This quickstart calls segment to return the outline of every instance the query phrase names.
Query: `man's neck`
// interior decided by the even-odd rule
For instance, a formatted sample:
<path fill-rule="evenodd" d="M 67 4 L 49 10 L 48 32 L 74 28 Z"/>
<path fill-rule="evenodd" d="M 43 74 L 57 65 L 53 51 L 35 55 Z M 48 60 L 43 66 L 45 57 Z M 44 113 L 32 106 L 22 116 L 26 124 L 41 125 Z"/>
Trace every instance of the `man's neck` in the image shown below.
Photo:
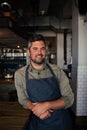
<path fill-rule="evenodd" d="M 43 69 L 45 63 L 40 64 L 36 64 L 32 62 L 31 61 L 31 65 L 35 70 L 39 70 Z"/>

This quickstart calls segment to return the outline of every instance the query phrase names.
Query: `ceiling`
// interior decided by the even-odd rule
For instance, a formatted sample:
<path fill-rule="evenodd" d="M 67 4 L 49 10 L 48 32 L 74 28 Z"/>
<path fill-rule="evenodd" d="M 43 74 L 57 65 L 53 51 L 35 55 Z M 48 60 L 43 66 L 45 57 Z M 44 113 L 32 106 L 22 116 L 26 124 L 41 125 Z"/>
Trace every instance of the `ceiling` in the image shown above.
<path fill-rule="evenodd" d="M 71 20 L 72 18 L 72 0 L 25 0 L 0 0 L 0 5 L 1 5 L 0 9 L 0 13 L 1 19 L 3 16 L 3 12 L 10 12 L 11 15 L 10 16 L 12 21 L 12 25 L 2 26 L 5 22 L 1 22 L 0 25 L 1 25 L 0 32 L 0 46 L 8 46 L 13 47 L 17 45 L 18 44 L 22 44 L 20 45 L 26 46 L 26 39 L 27 34 L 28 36 L 27 31 L 29 34 L 28 29 L 29 28 L 31 32 L 33 30 L 28 27 L 29 22 L 28 24 L 24 26 L 20 26 L 22 22 L 25 22 L 25 19 L 30 22 L 30 17 L 33 17 L 32 21 L 35 17 L 43 16 L 45 18 L 47 16 L 51 17 L 53 16 L 58 20 Z M 2 3 L 6 1 L 7 3 L 8 1 L 8 5 L 3 5 Z M 38 20 L 41 21 L 41 20 L 42 19 Z M 24 36 L 26 36 L 25 37 L 21 37 Z M 33 28 L 36 29 L 38 28 Z M 43 28 L 45 28 L 44 26 Z M 7 25 L 7 22 L 6 23 Z"/>
<path fill-rule="evenodd" d="M 26 3 L 25 0 L 0 0 L 1 1 L 0 4 L 2 4 L 1 8 L 3 8 L 3 10 L 11 10 L 11 13 L 15 14 L 13 15 L 25 16 L 36 15 L 40 15 L 41 13 L 41 11 L 45 11 L 46 14 L 50 16 L 57 16 L 59 18 L 63 17 L 64 18 L 71 17 L 72 14 L 71 9 L 72 11 L 71 5 L 72 7 L 72 0 L 26 0 Z M 9 2 L 7 3 L 9 4 L 7 8 L 5 5 L 3 7 L 3 1 Z"/>
<path fill-rule="evenodd" d="M 27 47 L 26 40 L 21 37 L 14 32 L 8 28 L 0 28 L 0 47 L 4 47 L 7 48 L 5 47 L 17 48 L 18 44 L 19 45 L 22 47 Z"/>

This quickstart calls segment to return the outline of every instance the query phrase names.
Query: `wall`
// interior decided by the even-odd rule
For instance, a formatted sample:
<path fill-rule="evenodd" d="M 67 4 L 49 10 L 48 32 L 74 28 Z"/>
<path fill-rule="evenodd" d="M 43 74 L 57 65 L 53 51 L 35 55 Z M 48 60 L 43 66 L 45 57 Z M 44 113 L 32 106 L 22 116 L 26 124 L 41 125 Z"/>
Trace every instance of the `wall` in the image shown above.
<path fill-rule="evenodd" d="M 79 43 L 78 50 L 78 71 L 77 80 L 78 78 L 77 82 L 78 80 L 77 89 L 77 115 L 80 116 L 82 115 L 85 116 L 87 115 L 87 59 L 86 61 L 87 57 L 87 53 L 86 55 L 87 49 L 87 34 L 86 36 L 87 32 L 87 23 L 84 22 L 84 17 L 80 16 L 79 15 L 79 20 L 78 24 L 79 28 L 78 43 Z"/>
<path fill-rule="evenodd" d="M 73 56 L 72 54 L 73 59 L 72 62 L 73 60 L 72 73 L 72 87 L 74 91 L 75 95 L 75 101 L 73 107 L 74 113 L 75 111 L 76 116 L 87 116 L 87 62 L 86 58 L 87 60 L 87 55 L 86 53 L 87 49 L 87 45 L 86 40 L 87 42 L 87 35 L 86 37 L 87 31 L 87 23 L 84 23 L 84 17 L 80 15 L 77 7 L 73 4 L 73 13 L 72 17 L 73 15 L 72 24 L 72 42 L 73 50 L 72 48 Z"/>
<path fill-rule="evenodd" d="M 57 36 L 57 65 L 61 68 L 63 68 L 64 64 L 64 45 L 63 41 L 64 41 L 63 33 L 58 33 Z"/>
<path fill-rule="evenodd" d="M 72 62 L 72 35 L 73 34 L 69 33 L 68 32 L 66 40 L 67 46 L 66 50 L 67 54 L 66 56 L 67 58 L 67 64 L 71 64 Z"/>

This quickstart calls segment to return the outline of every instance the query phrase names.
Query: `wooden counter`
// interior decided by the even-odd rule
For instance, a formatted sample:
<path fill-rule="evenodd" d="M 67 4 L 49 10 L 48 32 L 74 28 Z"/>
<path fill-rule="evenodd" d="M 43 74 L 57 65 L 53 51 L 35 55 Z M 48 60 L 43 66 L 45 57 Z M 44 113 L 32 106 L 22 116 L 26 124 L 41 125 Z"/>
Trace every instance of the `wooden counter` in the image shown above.
<path fill-rule="evenodd" d="M 30 113 L 29 111 L 25 109 L 17 102 L 1 102 L 0 100 L 0 130 L 23 130 L 24 127 Z"/>

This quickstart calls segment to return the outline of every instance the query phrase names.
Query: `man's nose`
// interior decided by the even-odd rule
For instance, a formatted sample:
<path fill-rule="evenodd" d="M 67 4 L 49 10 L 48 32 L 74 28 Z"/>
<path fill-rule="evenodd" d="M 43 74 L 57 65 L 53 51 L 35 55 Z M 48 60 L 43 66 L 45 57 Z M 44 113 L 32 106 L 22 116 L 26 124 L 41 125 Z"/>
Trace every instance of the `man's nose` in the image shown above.
<path fill-rule="evenodd" d="M 40 50 L 39 48 L 38 53 L 41 54 L 41 49 Z"/>

